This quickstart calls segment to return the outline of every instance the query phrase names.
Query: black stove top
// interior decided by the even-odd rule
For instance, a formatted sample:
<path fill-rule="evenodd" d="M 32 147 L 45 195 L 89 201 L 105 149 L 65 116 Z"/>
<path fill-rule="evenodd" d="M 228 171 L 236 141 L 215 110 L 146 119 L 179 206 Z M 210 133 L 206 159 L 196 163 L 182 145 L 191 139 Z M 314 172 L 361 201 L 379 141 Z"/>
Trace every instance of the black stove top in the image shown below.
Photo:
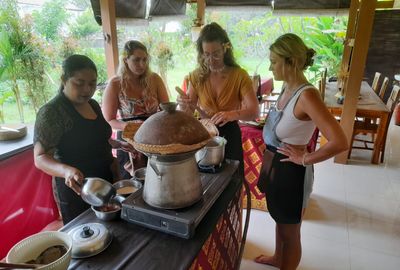
<path fill-rule="evenodd" d="M 198 168 L 200 172 L 207 173 L 218 173 L 222 171 L 223 167 L 223 163 L 221 163 L 217 165 L 212 165 L 206 166 L 198 164 Z"/>
<path fill-rule="evenodd" d="M 147 204 L 142 197 L 142 190 L 131 195 L 122 203 L 122 212 L 121 216 L 124 220 L 157 230 L 181 237 L 185 238 L 189 238 L 193 236 L 196 227 L 229 183 L 238 166 L 239 162 L 232 160 L 227 160 L 221 165 L 220 172 L 212 173 L 200 173 L 200 176 L 203 188 L 203 195 L 201 199 L 190 207 L 179 209 L 170 210 L 166 209 L 155 208 Z"/>

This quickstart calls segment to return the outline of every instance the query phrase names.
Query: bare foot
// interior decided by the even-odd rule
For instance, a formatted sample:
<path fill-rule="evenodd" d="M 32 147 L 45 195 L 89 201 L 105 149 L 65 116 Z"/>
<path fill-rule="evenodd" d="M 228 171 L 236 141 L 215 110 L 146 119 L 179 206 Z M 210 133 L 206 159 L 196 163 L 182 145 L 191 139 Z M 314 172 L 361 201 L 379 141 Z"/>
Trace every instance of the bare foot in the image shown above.
<path fill-rule="evenodd" d="M 278 260 L 273 256 L 270 256 L 260 255 L 253 259 L 257 263 L 269 265 L 279 268 L 280 266 L 280 264 Z"/>

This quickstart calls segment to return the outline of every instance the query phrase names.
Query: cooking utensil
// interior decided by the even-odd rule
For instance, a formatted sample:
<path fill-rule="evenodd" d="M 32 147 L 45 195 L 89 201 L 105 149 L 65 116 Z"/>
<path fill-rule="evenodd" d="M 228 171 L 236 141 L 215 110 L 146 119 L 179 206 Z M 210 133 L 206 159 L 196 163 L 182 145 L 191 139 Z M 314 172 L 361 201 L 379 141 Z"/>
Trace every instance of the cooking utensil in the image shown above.
<path fill-rule="evenodd" d="M 133 179 L 125 179 L 123 180 L 117 181 L 117 182 L 113 184 L 113 185 L 116 190 L 118 195 L 126 197 L 135 192 L 143 187 L 143 184 L 137 180 Z M 129 188 L 133 189 L 132 193 L 131 191 L 130 193 L 129 190 L 125 191 L 123 190 L 126 189 Z"/>
<path fill-rule="evenodd" d="M 220 164 L 224 161 L 225 153 L 225 146 L 227 142 L 225 138 L 218 136 L 214 137 L 212 140 L 207 143 L 205 147 L 196 152 L 195 156 L 198 165 L 205 166 L 219 165 Z"/>
<path fill-rule="evenodd" d="M 34 269 L 44 266 L 41 264 L 35 264 L 17 263 L 10 263 L 0 262 L 0 267 L 2 270 L 9 269 Z"/>
<path fill-rule="evenodd" d="M 73 245 L 71 254 L 73 258 L 85 258 L 93 256 L 98 254 L 104 250 L 108 247 L 112 240 L 112 235 L 109 231 L 103 224 L 97 223 L 87 223 L 75 227 L 71 229 L 68 233 L 72 238 Z"/>
<path fill-rule="evenodd" d="M 93 206 L 101 206 L 105 204 L 110 201 L 110 199 L 116 195 L 116 191 L 112 184 L 105 180 L 101 178 L 91 177 L 93 178 L 85 178 L 82 186 L 81 195 L 82 199 L 89 204 Z"/>
<path fill-rule="evenodd" d="M 190 104 L 190 108 L 191 107 L 197 110 L 200 114 L 201 118 L 209 118 L 208 114 L 201 108 L 198 105 Z M 187 95 L 180 87 L 176 86 L 175 89 L 179 94 L 183 96 L 187 96 Z"/>
<path fill-rule="evenodd" d="M 125 197 L 117 195 L 118 196 L 113 197 L 106 205 L 98 207 L 94 206 L 90 207 L 95 213 L 97 218 L 102 219 L 100 220 L 108 221 L 113 220 L 120 217 L 120 215 L 122 207 L 122 203 L 125 199 Z M 106 208 L 112 206 L 116 207 L 113 209 L 108 209 L 106 212 L 105 209 Z"/>
<path fill-rule="evenodd" d="M 158 208 L 171 209 L 175 209 L 187 207 L 201 199 L 203 191 L 196 161 L 193 152 L 179 155 L 174 155 L 175 162 L 171 160 L 171 157 L 160 155 L 150 155 L 149 157 L 143 192 L 143 198 L 145 202 L 151 206 Z"/>

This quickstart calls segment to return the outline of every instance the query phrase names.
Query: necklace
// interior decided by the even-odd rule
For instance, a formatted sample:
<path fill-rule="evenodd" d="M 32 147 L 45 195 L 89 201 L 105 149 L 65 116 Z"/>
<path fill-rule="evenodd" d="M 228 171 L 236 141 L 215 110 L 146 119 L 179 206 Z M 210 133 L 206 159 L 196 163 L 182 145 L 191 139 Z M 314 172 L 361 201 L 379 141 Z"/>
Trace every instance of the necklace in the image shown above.
<path fill-rule="evenodd" d="M 209 68 L 211 72 L 220 73 L 224 70 L 226 66 L 224 65 L 220 68 L 212 68 L 210 65 Z"/>

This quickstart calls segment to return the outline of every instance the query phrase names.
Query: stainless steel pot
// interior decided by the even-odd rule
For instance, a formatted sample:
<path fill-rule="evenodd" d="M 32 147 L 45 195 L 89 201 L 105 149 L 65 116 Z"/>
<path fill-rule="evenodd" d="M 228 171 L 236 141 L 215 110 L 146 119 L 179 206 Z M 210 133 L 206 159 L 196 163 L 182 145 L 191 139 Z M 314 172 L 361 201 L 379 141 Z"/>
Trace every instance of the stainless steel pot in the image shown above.
<path fill-rule="evenodd" d="M 204 146 L 201 150 L 197 151 L 195 155 L 197 163 L 202 166 L 207 166 L 218 165 L 224 161 L 225 153 L 225 146 L 227 142 L 228 141 L 224 138 L 219 136 L 216 136 L 209 141 L 206 146 Z"/>
<path fill-rule="evenodd" d="M 150 155 L 148 161 L 147 169 L 144 183 L 143 198 L 146 203 L 156 208 L 173 209 L 183 208 L 191 205 L 201 199 L 203 192 L 197 165 L 193 152 L 176 155 Z"/>

